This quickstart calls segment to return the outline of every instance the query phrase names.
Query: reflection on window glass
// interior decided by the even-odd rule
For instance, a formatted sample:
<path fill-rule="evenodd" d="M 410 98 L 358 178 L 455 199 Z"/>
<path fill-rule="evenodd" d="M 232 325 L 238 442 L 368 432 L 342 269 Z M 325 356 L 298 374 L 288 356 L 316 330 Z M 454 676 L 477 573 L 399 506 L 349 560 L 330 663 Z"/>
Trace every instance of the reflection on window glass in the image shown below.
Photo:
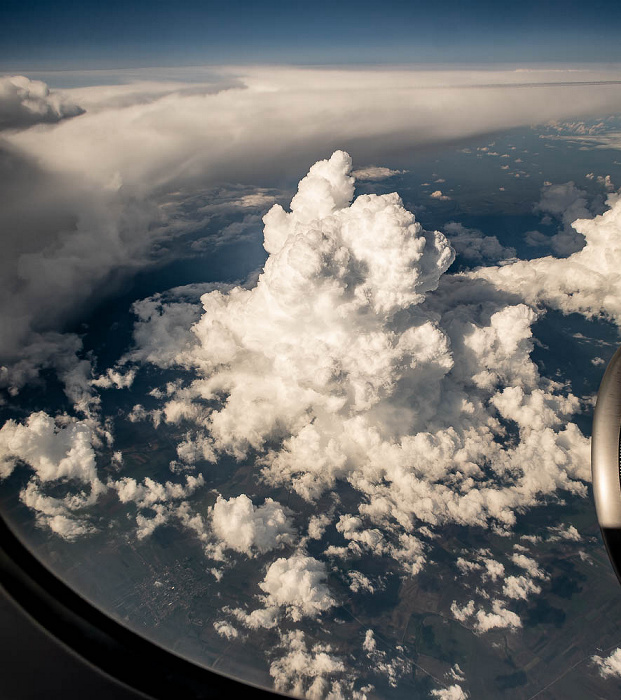
<path fill-rule="evenodd" d="M 0 488 L 2 514 L 49 568 L 111 616 L 174 652 L 220 673 L 297 696 L 364 698 L 525 698 L 546 689 L 551 698 L 613 697 L 620 671 L 618 583 L 605 561 L 590 492 L 589 438 L 592 404 L 604 368 L 618 345 L 621 316 L 621 170 L 618 71 L 405 69 L 247 68 L 48 75 L 56 90 L 32 77 L 0 77 L 1 172 L 6 191 L 0 216 L 7 234 L 2 269 L 1 369 Z"/>

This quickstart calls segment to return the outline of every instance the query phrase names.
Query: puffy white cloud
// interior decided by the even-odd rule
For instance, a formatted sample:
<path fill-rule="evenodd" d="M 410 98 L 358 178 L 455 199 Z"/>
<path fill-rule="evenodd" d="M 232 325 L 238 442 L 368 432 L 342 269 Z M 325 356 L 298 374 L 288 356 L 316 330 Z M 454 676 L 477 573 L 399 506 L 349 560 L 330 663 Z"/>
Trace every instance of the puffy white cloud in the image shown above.
<path fill-rule="evenodd" d="M 92 489 L 90 496 L 84 494 L 72 497 L 68 496 L 62 499 L 46 496 L 42 491 L 40 483 L 35 479 L 31 479 L 25 488 L 20 491 L 20 501 L 34 511 L 37 523 L 41 526 L 47 527 L 54 533 L 67 540 L 73 540 L 80 536 L 88 534 L 96 530 L 85 518 L 80 516 L 79 510 L 95 503 L 102 489 L 100 483 Z"/>
<path fill-rule="evenodd" d="M 219 635 L 229 640 L 237 638 L 239 634 L 238 630 L 229 623 L 225 621 L 221 620 L 214 622 L 214 627 Z"/>
<path fill-rule="evenodd" d="M 372 629 L 368 629 L 365 634 L 365 638 L 363 644 L 363 649 L 369 653 L 370 653 L 376 650 L 377 646 L 373 630 Z"/>
<path fill-rule="evenodd" d="M 373 593 L 375 592 L 375 587 L 369 578 L 360 572 L 355 570 L 348 571 L 348 576 L 350 580 L 349 587 L 351 591 L 355 593 L 362 591 Z"/>
<path fill-rule="evenodd" d="M 451 197 L 447 195 L 443 194 L 441 190 L 436 190 L 430 194 L 430 198 L 442 201 L 447 201 L 451 199 Z"/>
<path fill-rule="evenodd" d="M 480 549 L 470 553 L 470 560 L 460 556 L 455 563 L 462 575 L 469 575 L 462 582 L 462 588 L 479 597 L 478 603 L 474 598 L 461 606 L 455 600 L 451 607 L 452 614 L 458 621 L 472 625 L 477 634 L 501 626 L 516 628 L 522 625 L 517 613 L 506 607 L 513 601 L 528 600 L 531 596 L 541 594 L 542 588 L 538 581 L 548 581 L 549 577 L 534 559 L 522 553 L 528 549 L 516 543 L 513 548 L 514 552 L 507 556 L 507 566 L 512 568 L 518 567 L 526 572 L 514 575 L 506 575 L 506 565 L 492 557 L 492 552 L 488 549 Z M 491 611 L 487 607 L 486 601 L 491 601 Z M 506 600 L 501 600 L 498 596 L 503 596 Z M 478 578 L 481 585 L 476 584 Z"/>
<path fill-rule="evenodd" d="M 464 681 L 465 679 L 464 673 L 459 665 L 460 664 L 455 664 L 446 675 L 446 677 L 452 680 L 459 681 Z"/>
<path fill-rule="evenodd" d="M 474 614 L 475 608 L 475 600 L 471 600 L 465 605 L 460 607 L 454 600 L 451 606 L 451 612 L 454 618 L 460 622 L 464 622 Z"/>
<path fill-rule="evenodd" d="M 237 620 L 241 622 L 250 629 L 255 630 L 263 628 L 266 629 L 271 629 L 275 627 L 279 620 L 279 610 L 277 606 L 270 606 L 266 608 L 259 608 L 249 613 L 240 608 L 229 610 L 225 609 L 225 612 L 230 612 Z"/>
<path fill-rule="evenodd" d="M 324 563 L 312 557 L 297 554 L 287 558 L 280 558 L 273 562 L 268 569 L 264 579 L 259 585 L 266 595 L 265 601 L 268 606 L 277 606 L 284 609 L 294 622 L 305 617 L 314 617 L 336 605 L 325 582 L 327 575 L 326 567 Z"/>
<path fill-rule="evenodd" d="M 277 205 L 265 216 L 265 246 L 271 254 L 254 290 L 237 288 L 228 293 L 214 292 L 202 297 L 205 313 L 193 329 L 202 344 L 193 356 L 202 374 L 214 373 L 192 388 L 206 398 L 225 391 L 229 394 L 225 407 L 209 416 L 208 423 L 213 449 L 243 456 L 250 448 L 260 448 L 269 435 L 296 434 L 289 443 L 302 457 L 302 451 L 318 449 L 321 437 L 305 417 L 310 409 L 319 417 L 319 426 L 341 409 L 349 406 L 354 415 L 378 403 L 396 368 L 408 362 L 419 347 L 423 352 L 416 362 L 438 367 L 443 374 L 450 364 L 442 334 L 429 322 L 421 322 L 399 337 L 386 328 L 388 318 L 399 309 L 422 300 L 425 292 L 437 287 L 439 276 L 453 259 L 450 249 L 442 235 L 424 232 L 395 195 L 359 197 L 351 207 L 346 207 L 353 191 L 349 157 L 337 152 L 330 161 L 319 162 L 302 182 L 289 215 Z M 281 454 L 282 465 L 272 461 L 271 469 L 282 476 L 295 470 L 296 455 Z M 186 409 L 170 401 L 166 409 L 169 421 L 193 413 L 185 400 Z M 311 474 L 298 484 L 300 492 L 312 492 Z M 342 457 L 326 455 L 333 470 Z"/>
<path fill-rule="evenodd" d="M 341 516 L 336 525 L 337 531 L 341 533 L 345 539 L 355 543 L 361 548 L 377 554 L 383 553 L 387 548 L 384 537 L 380 531 L 376 528 L 368 529 L 364 529 L 362 521 L 359 517 L 348 515 Z"/>
<path fill-rule="evenodd" d="M 471 573 L 469 572 L 477 571 L 481 569 L 481 564 L 467 560 L 463 557 L 459 557 L 456 561 L 456 565 L 462 574 Z"/>
<path fill-rule="evenodd" d="M 157 503 L 151 506 L 151 508 L 155 515 L 148 517 L 139 512 L 136 517 L 137 528 L 136 535 L 139 540 L 141 540 L 151 535 L 156 528 L 168 522 L 170 517 L 170 512 L 162 503 Z"/>
<path fill-rule="evenodd" d="M 495 581 L 499 578 L 502 578 L 504 575 L 505 569 L 502 563 L 490 558 L 484 558 L 483 562 L 485 569 L 483 576 L 484 580 L 488 580 Z"/>
<path fill-rule="evenodd" d="M 601 657 L 597 655 L 592 656 L 591 659 L 599 668 L 600 675 L 605 678 L 610 677 L 621 677 L 621 648 L 617 648 L 607 657 Z"/>
<path fill-rule="evenodd" d="M 208 283 L 175 288 L 163 294 L 158 294 L 136 302 L 132 306 L 132 310 L 137 320 L 133 332 L 134 347 L 122 358 L 121 363 L 133 362 L 135 363 L 148 362 L 162 368 L 167 368 L 184 363 L 183 356 L 187 353 L 191 353 L 197 342 L 196 336 L 191 331 L 191 327 L 200 315 L 200 309 L 195 301 L 203 294 L 215 289 L 227 289 L 227 285 L 221 285 Z"/>
<path fill-rule="evenodd" d="M 96 479 L 95 455 L 93 444 L 97 439 L 90 422 L 63 417 L 56 420 L 44 412 L 31 413 L 24 425 L 10 419 L 0 428 L 0 476 L 7 477 L 19 462 L 25 462 L 32 468 L 40 481 L 44 482 L 62 479 L 74 479 L 81 482 L 90 483 Z"/>
<path fill-rule="evenodd" d="M 566 257 L 583 248 L 585 238 L 572 227 L 574 221 L 581 218 L 591 218 L 594 214 L 602 212 L 602 198 L 595 198 L 590 204 L 587 192 L 578 188 L 573 181 L 561 184 L 546 183 L 542 189 L 541 199 L 534 208 L 534 212 L 544 214 L 543 221 L 548 222 L 552 219 L 558 220 L 561 225 L 560 230 L 549 238 L 536 231 L 527 234 L 527 242 L 532 245 L 549 245 L 558 256 Z"/>
<path fill-rule="evenodd" d="M 523 554 L 517 553 L 513 553 L 511 557 L 512 562 L 527 571 L 532 578 L 547 579 L 548 575 L 542 570 L 534 559 Z"/>
<path fill-rule="evenodd" d="M 142 404 L 135 404 L 127 415 L 127 419 L 131 422 L 141 422 L 151 419 L 155 427 L 157 427 L 161 420 L 161 411 L 159 410 L 147 411 Z"/>
<path fill-rule="evenodd" d="M 267 498 L 263 505 L 256 507 L 244 493 L 235 498 L 225 499 L 220 496 L 210 510 L 211 522 L 215 533 L 227 547 L 251 556 L 256 552 L 263 553 L 292 542 L 294 530 L 285 509 L 271 498 Z"/>
<path fill-rule="evenodd" d="M 475 632 L 479 633 L 483 633 L 492 629 L 501 628 L 516 629 L 522 626 L 521 620 L 517 614 L 507 609 L 501 601 L 496 600 L 492 602 L 492 611 L 486 611 L 482 608 L 477 611 L 474 617 L 473 623 Z"/>
<path fill-rule="evenodd" d="M 83 109 L 69 100 L 58 92 L 52 92 L 44 82 L 37 80 L 33 80 L 21 75 L 14 76 L 0 76 L 0 129 L 23 129 L 39 123 L 52 123 L 85 113 Z"/>
<path fill-rule="evenodd" d="M 330 516 L 323 514 L 311 516 L 308 525 L 308 537 L 311 539 L 321 539 L 323 536 L 326 528 L 331 520 Z"/>
<path fill-rule="evenodd" d="M 12 420 L 7 420 L 0 430 L 0 480 L 8 477 L 19 464 L 25 464 L 33 471 L 33 475 L 20 493 L 20 500 L 35 512 L 37 522 L 70 541 L 95 529 L 80 512 L 94 505 L 99 497 L 106 489 L 97 476 L 95 447 L 101 445 L 101 429 L 91 420 L 78 420 L 65 415 L 55 419 L 44 412 L 35 412 L 22 424 Z M 45 487 L 59 483 L 63 484 L 66 495 L 62 498 L 45 495 Z"/>
<path fill-rule="evenodd" d="M 530 594 L 537 594 L 541 593 L 541 587 L 534 583 L 532 579 L 526 576 L 521 575 L 519 576 L 509 576 L 505 579 L 502 594 L 509 598 L 519 600 L 527 600 Z"/>
<path fill-rule="evenodd" d="M 552 533 L 547 539 L 549 541 L 562 540 L 578 542 L 582 540 L 582 537 L 576 527 L 571 525 L 564 526 L 563 524 L 558 526 L 553 526 L 549 528 L 550 533 Z"/>
<path fill-rule="evenodd" d="M 151 535 L 156 528 L 167 523 L 172 519 L 176 520 L 183 526 L 194 533 L 200 540 L 206 542 L 208 538 L 202 518 L 197 514 L 192 514 L 187 503 L 183 502 L 177 505 L 173 502 L 184 501 L 205 484 L 203 476 L 186 475 L 186 484 L 170 482 L 161 483 L 147 477 L 140 483 L 130 477 L 123 477 L 117 480 L 108 480 L 108 487 L 116 490 L 120 501 L 124 503 L 135 503 L 138 509 L 136 514 L 137 532 L 138 539 L 143 539 Z"/>
<path fill-rule="evenodd" d="M 131 387 L 136 375 L 136 369 L 132 368 L 124 373 L 110 367 L 105 373 L 95 379 L 91 380 L 91 385 L 101 388 L 112 388 L 121 389 Z"/>
<path fill-rule="evenodd" d="M 131 502 L 137 503 L 141 508 L 150 507 L 157 503 L 164 503 L 168 501 L 187 498 L 198 488 L 204 485 L 204 479 L 202 475 L 195 477 L 189 474 L 186 478 L 186 485 L 171 482 L 161 483 L 147 477 L 140 483 L 130 477 L 124 477 L 116 481 L 109 481 L 108 486 L 115 489 L 118 493 L 119 500 L 124 503 Z"/>

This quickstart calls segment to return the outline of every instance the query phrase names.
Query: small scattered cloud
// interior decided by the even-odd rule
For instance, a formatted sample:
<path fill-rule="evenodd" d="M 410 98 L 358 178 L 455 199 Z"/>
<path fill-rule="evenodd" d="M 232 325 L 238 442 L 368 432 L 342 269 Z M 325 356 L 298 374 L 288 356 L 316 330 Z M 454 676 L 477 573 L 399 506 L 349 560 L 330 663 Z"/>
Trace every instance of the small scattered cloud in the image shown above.
<path fill-rule="evenodd" d="M 228 640 L 235 639 L 239 637 L 239 631 L 233 625 L 223 620 L 215 621 L 213 626 L 218 634 Z"/>
<path fill-rule="evenodd" d="M 524 576 L 508 576 L 505 580 L 503 586 L 503 595 L 510 599 L 523 600 L 527 600 L 531 594 L 537 595 L 541 593 L 541 587 L 533 582 L 531 578 Z"/>
<path fill-rule="evenodd" d="M 430 695 L 437 700 L 468 700 L 469 695 L 461 686 L 454 684 L 445 688 L 431 690 Z"/>
<path fill-rule="evenodd" d="M 496 236 L 487 236 L 477 229 L 468 228 L 457 222 L 448 222 L 443 228 L 451 244 L 458 254 L 467 260 L 477 262 L 502 260 L 515 257 L 516 253 L 515 248 L 503 246 Z"/>
<path fill-rule="evenodd" d="M 296 630 L 282 634 L 280 644 L 285 653 L 270 664 L 270 671 L 276 690 L 297 696 L 317 700 L 327 697 L 343 697 L 343 693 L 352 685 L 346 682 L 345 687 L 336 679 L 344 676 L 347 668 L 345 660 L 335 654 L 329 645 L 317 643 L 309 645 L 302 631 Z"/>
<path fill-rule="evenodd" d="M 403 174 L 407 173 L 407 170 L 396 170 L 385 167 L 375 166 L 368 166 L 366 167 L 357 169 L 352 171 L 352 175 L 356 180 L 363 181 L 379 181 Z"/>
<path fill-rule="evenodd" d="M 401 679 L 412 672 L 413 662 L 403 654 L 403 648 L 399 646 L 395 649 L 388 652 L 379 648 L 373 629 L 366 629 L 365 636 L 362 646 L 368 661 L 376 674 L 384 677 L 391 688 L 397 688 Z"/>
<path fill-rule="evenodd" d="M 548 541 L 556 541 L 561 540 L 577 542 L 582 541 L 582 537 L 575 526 L 562 524 L 558 526 L 553 526 L 549 528 L 550 535 L 547 537 Z"/>
<path fill-rule="evenodd" d="M 621 648 L 617 648 L 607 657 L 601 657 L 597 655 L 592 656 L 591 659 L 598 667 L 600 675 L 604 678 L 614 677 L 621 677 Z"/>

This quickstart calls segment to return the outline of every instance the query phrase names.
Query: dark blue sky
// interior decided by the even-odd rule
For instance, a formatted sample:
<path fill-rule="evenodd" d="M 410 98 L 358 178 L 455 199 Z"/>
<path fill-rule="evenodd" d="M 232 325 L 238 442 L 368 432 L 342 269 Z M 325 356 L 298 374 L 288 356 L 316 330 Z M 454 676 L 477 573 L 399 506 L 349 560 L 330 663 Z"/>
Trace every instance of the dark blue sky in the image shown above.
<path fill-rule="evenodd" d="M 618 36 L 621 25 L 621 1 L 612 0 L 538 2 L 534 0 L 422 1 L 316 0 L 310 3 L 279 0 L 226 0 L 219 2 L 192 0 L 106 0 L 4 0 L 0 5 L 0 70 L 155 66 L 215 63 L 399 63 L 422 62 L 440 63 L 589 62 L 621 62 L 621 43 Z"/>

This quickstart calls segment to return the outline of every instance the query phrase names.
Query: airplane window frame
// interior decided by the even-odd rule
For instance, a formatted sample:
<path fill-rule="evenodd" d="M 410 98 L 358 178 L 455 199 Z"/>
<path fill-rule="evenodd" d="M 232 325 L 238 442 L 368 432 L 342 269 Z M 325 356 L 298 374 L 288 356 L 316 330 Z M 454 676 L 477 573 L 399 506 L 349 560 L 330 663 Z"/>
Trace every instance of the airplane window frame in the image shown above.
<path fill-rule="evenodd" d="M 0 514 L 0 584 L 9 598 L 50 635 L 99 671 L 135 691 L 155 700 L 213 700 L 238 693 L 260 700 L 272 699 L 280 693 L 234 679 L 199 665 L 174 653 L 138 634 L 103 612 L 58 578 L 26 547 Z"/>

